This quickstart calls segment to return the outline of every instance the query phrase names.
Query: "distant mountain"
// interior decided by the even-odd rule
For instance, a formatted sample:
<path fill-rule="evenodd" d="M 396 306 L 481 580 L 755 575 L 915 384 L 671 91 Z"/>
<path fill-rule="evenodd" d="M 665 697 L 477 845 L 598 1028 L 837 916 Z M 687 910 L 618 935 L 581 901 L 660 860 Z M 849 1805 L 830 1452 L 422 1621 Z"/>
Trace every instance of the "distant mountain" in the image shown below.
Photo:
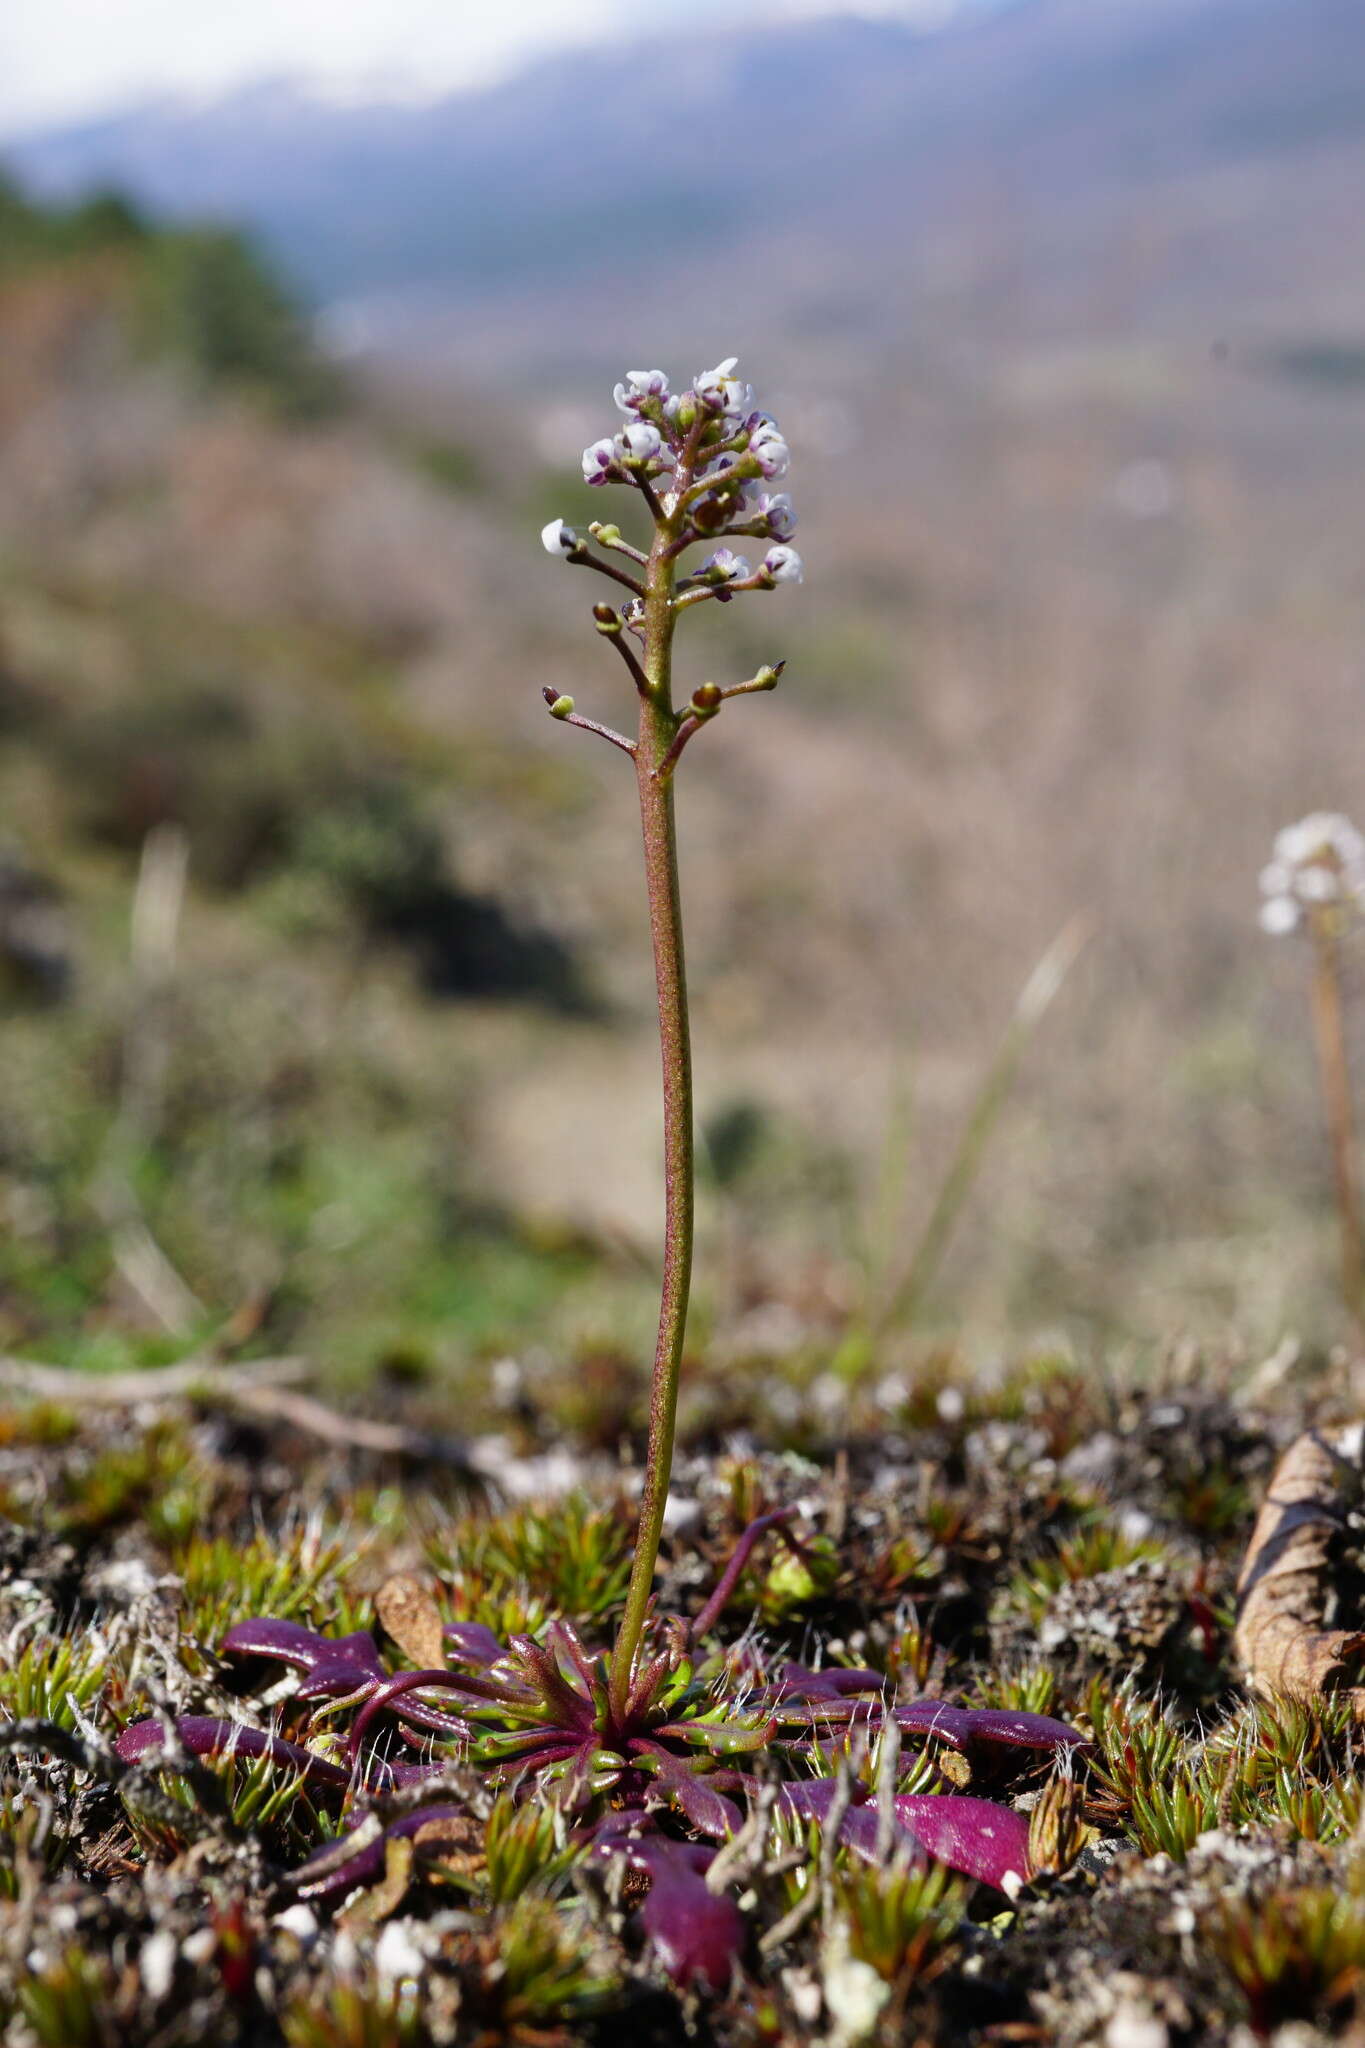
<path fill-rule="evenodd" d="M 693 39 L 550 57 L 498 87 L 417 104 L 336 100 L 282 79 L 196 105 L 172 102 L 11 143 L 12 166 L 47 195 L 114 183 L 169 216 L 218 216 L 246 226 L 324 317 L 334 342 L 410 368 L 497 384 L 534 372 L 581 389 L 629 356 L 670 361 L 756 348 L 794 388 L 837 385 L 863 411 L 888 363 L 950 387 L 1053 347 L 1111 350 L 1110 389 L 1132 373 L 1132 352 L 1244 344 L 1261 362 L 1365 361 L 1365 288 L 1355 196 L 1365 187 L 1365 6 L 1342 0 L 977 0 L 932 34 L 898 20 L 799 19 L 744 33 L 694 30 Z"/>
<path fill-rule="evenodd" d="M 162 101 L 113 118 L 20 139 L 7 152 L 17 170 L 48 194 L 112 181 L 171 214 L 215 214 L 246 222 L 317 299 L 418 292 L 467 300 L 527 279 L 619 279 L 623 290 L 649 289 L 647 250 L 664 239 L 676 255 L 819 227 L 835 244 L 891 238 L 893 263 L 907 235 L 952 213 L 967 186 L 1011 215 L 1039 203 L 1055 213 L 1063 242 L 1100 192 L 1343 145 L 1365 145 L 1365 11 L 1356 0 L 1025 0 L 1011 8 L 959 14 L 935 36 L 894 21 L 811 20 L 745 33 L 549 59 L 497 88 L 420 105 L 335 103 L 286 81 L 267 82 L 205 105 Z"/>

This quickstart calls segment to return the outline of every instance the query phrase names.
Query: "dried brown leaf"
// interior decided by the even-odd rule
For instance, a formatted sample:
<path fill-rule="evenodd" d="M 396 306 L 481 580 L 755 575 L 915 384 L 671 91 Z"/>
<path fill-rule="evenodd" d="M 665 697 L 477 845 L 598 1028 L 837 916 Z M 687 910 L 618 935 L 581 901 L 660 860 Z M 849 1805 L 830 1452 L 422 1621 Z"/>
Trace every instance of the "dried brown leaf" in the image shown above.
<path fill-rule="evenodd" d="M 1359 1719 L 1365 1720 L 1365 1632 L 1325 1626 L 1335 1601 L 1339 1554 L 1347 1516 L 1362 1496 L 1357 1430 L 1334 1442 L 1315 1429 L 1298 1438 L 1279 1460 L 1258 1517 L 1238 1582 L 1238 1621 L 1233 1643 L 1253 1691 L 1305 1700 L 1345 1691 Z"/>
<path fill-rule="evenodd" d="M 376 1596 L 376 1610 L 384 1629 L 418 1668 L 428 1670 L 445 1669 L 447 1662 L 441 1617 L 434 1593 L 429 1586 L 411 1574 L 401 1573 L 388 1578 Z"/>

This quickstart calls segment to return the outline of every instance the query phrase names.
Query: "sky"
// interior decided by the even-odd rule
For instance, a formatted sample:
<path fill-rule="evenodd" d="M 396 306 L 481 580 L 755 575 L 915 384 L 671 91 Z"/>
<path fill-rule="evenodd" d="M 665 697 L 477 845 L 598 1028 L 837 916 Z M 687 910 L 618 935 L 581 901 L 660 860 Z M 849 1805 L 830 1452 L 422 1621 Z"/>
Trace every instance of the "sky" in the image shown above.
<path fill-rule="evenodd" d="M 879 15 L 939 22 L 954 11 L 955 0 L 780 0 L 553 0 L 303 0 L 231 0 L 227 6 L 183 0 L 0 0 L 0 132 L 10 133 L 81 118 L 165 92 L 211 95 L 265 77 L 302 74 L 335 93 L 384 91 L 417 97 L 492 82 L 544 51 L 667 29 L 805 13 Z"/>

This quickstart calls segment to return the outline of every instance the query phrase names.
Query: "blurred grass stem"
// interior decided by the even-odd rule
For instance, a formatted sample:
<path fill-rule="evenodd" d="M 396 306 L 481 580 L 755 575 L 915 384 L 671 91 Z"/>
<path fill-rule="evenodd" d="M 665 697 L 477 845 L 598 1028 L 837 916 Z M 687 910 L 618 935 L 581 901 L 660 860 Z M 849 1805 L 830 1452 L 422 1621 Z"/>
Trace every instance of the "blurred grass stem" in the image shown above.
<path fill-rule="evenodd" d="M 1332 1159 L 1341 1237 L 1341 1279 L 1346 1308 L 1360 1334 L 1365 1334 L 1365 1301 L 1361 1298 L 1365 1270 L 1362 1245 L 1355 1123 L 1344 1021 L 1340 935 L 1329 913 L 1314 914 L 1311 925 L 1314 948 L 1313 1017 L 1322 1092 Z"/>
<path fill-rule="evenodd" d="M 868 1340 L 877 1340 L 898 1324 L 913 1320 L 937 1275 L 949 1241 L 979 1173 L 988 1143 L 1012 1092 L 1023 1055 L 1090 936 L 1089 922 L 1079 915 L 1069 920 L 1035 965 L 1017 999 L 1009 1025 L 973 1101 L 967 1121 L 916 1246 L 899 1277 L 887 1288 L 881 1304 L 869 1317 L 867 1333 L 851 1332 L 843 1347 L 842 1370 L 855 1370 L 867 1361 Z"/>

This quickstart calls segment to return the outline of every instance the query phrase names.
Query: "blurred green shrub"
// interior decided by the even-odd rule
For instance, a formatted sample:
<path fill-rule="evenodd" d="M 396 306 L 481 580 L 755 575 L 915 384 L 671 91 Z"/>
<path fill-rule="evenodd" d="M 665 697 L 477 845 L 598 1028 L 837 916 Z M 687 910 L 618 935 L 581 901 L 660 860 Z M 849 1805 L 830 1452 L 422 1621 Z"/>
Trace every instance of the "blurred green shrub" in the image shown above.
<path fill-rule="evenodd" d="M 179 359 L 208 384 L 235 383 L 256 391 L 287 417 L 306 420 L 332 412 L 339 399 L 338 379 L 315 350 L 305 322 L 263 259 L 236 232 L 211 226 L 159 232 L 147 243 L 137 294 L 137 332 L 144 346 Z"/>
<path fill-rule="evenodd" d="M 305 318 L 262 257 L 237 231 L 217 226 L 162 227 L 153 225 L 134 203 L 117 191 L 98 191 L 69 206 L 34 201 L 13 177 L 0 171 L 0 278 L 56 262 L 111 256 L 123 259 L 130 272 L 132 325 L 137 343 L 151 354 L 176 358 L 208 386 L 230 385 L 249 390 L 285 418 L 305 421 L 334 411 L 341 399 L 341 380 L 316 350 Z"/>

